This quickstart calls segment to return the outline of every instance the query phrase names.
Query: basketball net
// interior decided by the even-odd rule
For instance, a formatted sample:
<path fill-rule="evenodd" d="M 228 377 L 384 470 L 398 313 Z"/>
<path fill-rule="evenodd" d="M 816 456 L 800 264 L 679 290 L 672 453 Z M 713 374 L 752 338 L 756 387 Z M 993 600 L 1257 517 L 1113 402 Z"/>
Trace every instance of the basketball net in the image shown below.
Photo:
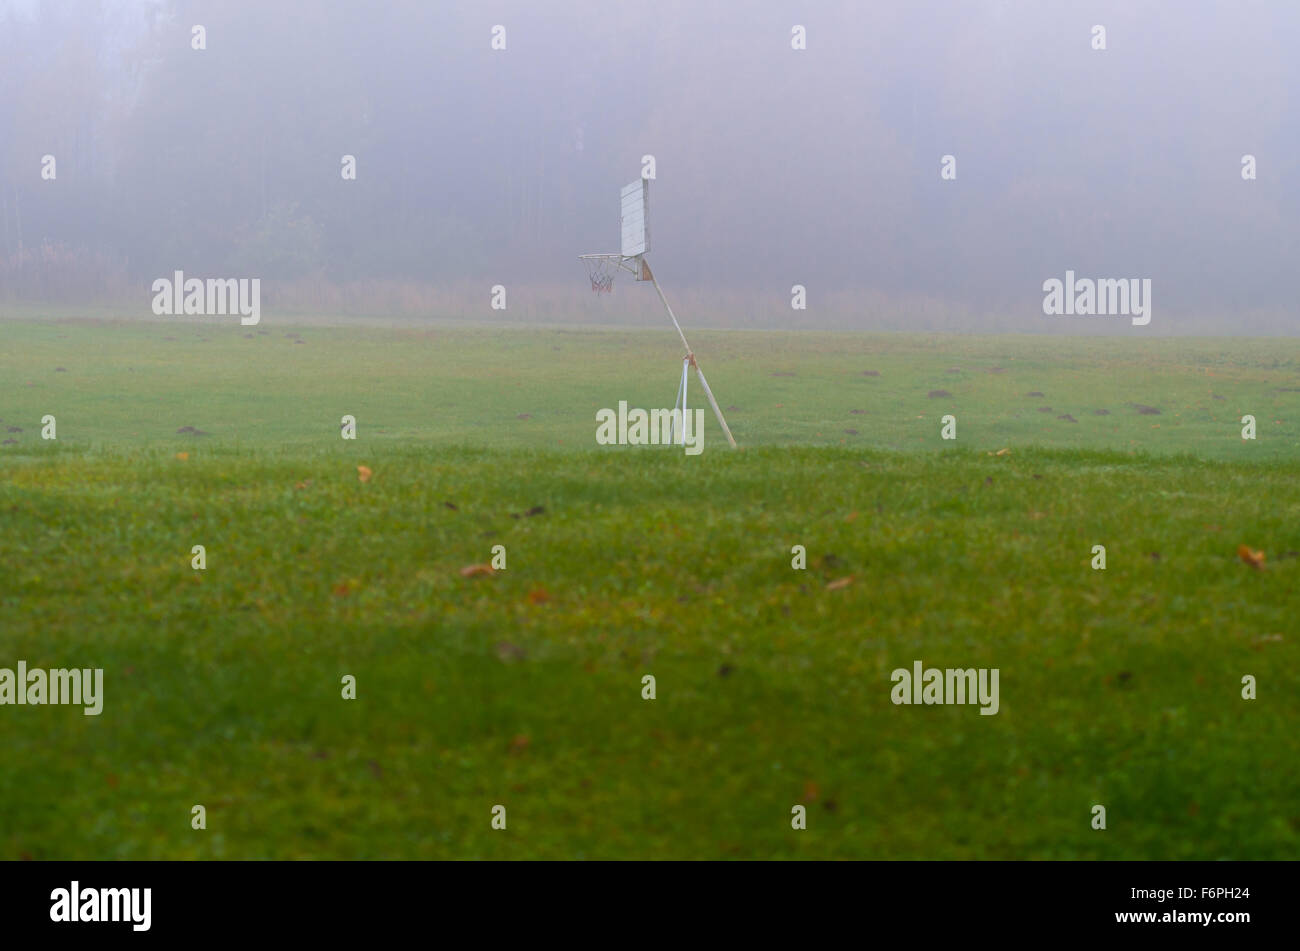
<path fill-rule="evenodd" d="M 593 292 L 597 294 L 610 293 L 618 266 L 616 259 L 608 257 L 591 257 L 583 259 L 589 276 Z"/>

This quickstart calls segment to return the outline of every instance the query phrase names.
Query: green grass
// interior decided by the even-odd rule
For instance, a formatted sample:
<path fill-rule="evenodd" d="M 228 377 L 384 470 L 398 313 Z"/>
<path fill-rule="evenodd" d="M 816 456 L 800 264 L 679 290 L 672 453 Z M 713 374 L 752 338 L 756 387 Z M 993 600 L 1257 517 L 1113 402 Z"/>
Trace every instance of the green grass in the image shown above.
<path fill-rule="evenodd" d="M 0 427 L 22 426 L 0 450 L 0 665 L 105 667 L 104 714 L 66 707 L 0 707 L 0 858 L 574 858 L 1291 858 L 1300 844 L 1298 592 L 1300 588 L 1300 364 L 1291 341 L 1086 340 L 725 333 L 691 335 L 744 452 L 730 453 L 710 419 L 704 454 L 594 445 L 596 407 L 671 403 L 679 365 L 670 334 L 580 330 L 260 328 L 64 321 L 0 323 Z M 1000 713 L 981 717 L 976 706 L 894 706 L 889 672 L 918 660 L 930 667 L 1000 668 Z M 488 560 L 496 544 L 507 548 L 507 571 L 466 579 L 459 568 Z M 1264 571 L 1237 560 L 1240 543 L 1268 552 Z M 942 414 L 958 416 L 956 444 L 938 438 Z M 358 441 L 338 438 L 343 413 L 358 417 Z M 57 415 L 58 441 L 39 439 L 43 414 Z M 793 804 L 808 806 L 808 831 L 790 830 Z M 1240 439 L 1242 414 L 1258 417 L 1259 440 Z M 1107 545 L 1107 571 L 1090 569 L 1092 545 Z M 208 808 L 207 831 L 189 828 L 194 803 Z M 807 546 L 808 570 L 791 570 L 792 545 Z M 194 544 L 207 546 L 207 571 L 189 568 Z M 507 806 L 507 831 L 490 829 L 490 809 Z M 340 699 L 343 675 L 357 677 L 358 700 Z M 1108 807 L 1108 829 L 1089 827 L 1095 803 Z M 1259 699 L 1240 698 L 1245 674 L 1258 678 Z M 657 677 L 657 700 L 641 700 L 643 675 Z"/>
<path fill-rule="evenodd" d="M 478 445 L 488 448 L 594 449 L 595 411 L 625 398 L 631 406 L 660 407 L 672 404 L 680 376 L 680 343 L 671 329 L 634 332 L 575 328 L 535 332 L 514 327 L 362 330 L 273 324 L 244 328 L 233 318 L 111 323 L 63 320 L 0 322 L 0 431 L 18 420 L 18 450 L 39 444 L 39 419 L 55 414 L 60 444 L 71 449 L 178 446 L 176 430 L 189 425 L 205 432 L 204 446 L 314 448 L 337 436 L 341 415 L 357 417 L 365 445 Z M 940 418 L 949 413 L 958 419 L 957 447 L 1026 446 L 1194 454 L 1221 460 L 1300 459 L 1300 345 L 1290 340 L 992 337 L 693 331 L 691 340 L 738 440 L 745 445 L 816 445 L 908 451 L 955 448 L 940 438 Z M 1240 419 L 1248 413 L 1257 418 L 1258 440 L 1243 442 Z M 722 439 L 711 420 L 706 449 Z M 698 383 L 692 379 L 693 405 L 702 405 Z M 1159 409 L 1159 415 L 1143 415 L 1136 405 Z"/>

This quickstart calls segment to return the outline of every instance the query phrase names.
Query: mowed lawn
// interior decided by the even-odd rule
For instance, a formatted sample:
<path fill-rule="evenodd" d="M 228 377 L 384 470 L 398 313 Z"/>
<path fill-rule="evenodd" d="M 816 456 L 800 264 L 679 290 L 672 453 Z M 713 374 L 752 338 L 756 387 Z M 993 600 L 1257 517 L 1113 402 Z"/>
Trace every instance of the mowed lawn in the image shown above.
<path fill-rule="evenodd" d="M 290 325 L 265 318 L 260 326 L 242 327 L 235 318 L 190 318 L 110 323 L 64 316 L 40 321 L 0 320 L 0 443 L 8 455 L 40 446 L 40 418 L 56 415 L 60 447 L 82 449 L 187 448 L 185 427 L 199 430 L 202 445 L 249 449 L 318 448 L 338 438 L 341 416 L 358 419 L 359 447 L 475 445 L 484 448 L 595 449 L 595 413 L 600 408 L 672 406 L 681 375 L 681 345 L 672 329 L 465 327 L 444 324 L 404 329 Z M 745 447 L 798 445 L 910 451 L 1029 446 L 1179 454 L 1229 461 L 1300 460 L 1300 341 L 1289 339 L 1080 338 L 691 331 L 690 340 L 737 438 Z M 705 453 L 726 443 L 709 414 Z M 939 438 L 944 414 L 957 418 L 957 440 Z M 1258 439 L 1243 442 L 1241 418 L 1255 416 Z M 691 406 L 705 406 L 697 379 L 691 377 Z"/>
<path fill-rule="evenodd" d="M 0 554 L 0 667 L 104 667 L 103 715 L 57 706 L 0 706 L 0 858 L 1293 858 L 1300 843 L 1300 630 L 1300 366 L 1294 341 L 1009 338 L 698 333 L 691 338 L 744 451 L 730 451 L 710 418 L 704 453 L 594 445 L 596 408 L 671 404 L 681 363 L 670 332 L 500 328 L 385 329 L 75 321 L 0 322 L 0 437 Z M 928 667 L 999 668 L 1001 707 L 893 705 L 890 672 L 919 660 Z M 465 577 L 503 545 L 507 570 Z M 1262 569 L 1238 558 L 1240 544 L 1266 553 Z M 357 417 L 358 439 L 339 438 L 341 415 Z M 942 415 L 957 416 L 957 440 L 940 440 Z M 56 415 L 58 440 L 40 440 L 44 414 Z M 1240 417 L 1256 416 L 1259 439 L 1242 440 Z M 807 806 L 807 830 L 790 829 L 793 805 Z M 190 829 L 193 805 L 206 806 L 207 830 Z M 191 569 L 192 545 L 206 546 L 207 570 Z M 807 569 L 791 568 L 793 545 L 807 547 Z M 1090 568 L 1096 544 L 1106 545 L 1107 570 Z M 1256 678 L 1258 699 L 1242 699 L 1242 677 Z M 491 829 L 496 804 L 507 807 L 507 829 Z M 1090 826 L 1096 804 L 1107 807 L 1107 829 Z M 357 700 L 341 698 L 344 676 L 356 677 Z"/>

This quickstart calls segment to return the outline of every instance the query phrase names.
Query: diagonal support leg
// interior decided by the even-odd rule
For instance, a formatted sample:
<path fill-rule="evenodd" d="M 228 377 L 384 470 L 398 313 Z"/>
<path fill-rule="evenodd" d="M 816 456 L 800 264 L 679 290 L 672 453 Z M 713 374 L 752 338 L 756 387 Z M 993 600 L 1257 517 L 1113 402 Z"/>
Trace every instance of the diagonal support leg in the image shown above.
<path fill-rule="evenodd" d="M 728 440 L 731 448 L 736 449 L 737 445 L 714 396 L 700 367 L 691 353 L 688 357 L 689 362 L 694 366 L 698 377 L 719 424 Z"/>
<path fill-rule="evenodd" d="M 736 442 L 714 397 L 703 373 L 696 361 L 682 330 L 672 310 L 647 261 L 642 256 L 641 260 L 642 272 L 652 283 L 674 326 L 677 330 L 686 350 L 686 360 L 696 371 L 707 398 L 724 433 L 733 449 L 738 448 Z"/>

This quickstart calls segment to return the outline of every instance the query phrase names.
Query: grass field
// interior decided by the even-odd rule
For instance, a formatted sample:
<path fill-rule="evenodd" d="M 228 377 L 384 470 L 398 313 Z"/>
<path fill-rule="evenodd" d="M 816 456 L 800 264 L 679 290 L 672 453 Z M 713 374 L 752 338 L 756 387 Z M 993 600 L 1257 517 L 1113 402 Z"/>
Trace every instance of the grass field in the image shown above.
<path fill-rule="evenodd" d="M 730 452 L 710 417 L 703 454 L 594 444 L 598 407 L 671 405 L 681 363 L 672 331 L 359 328 L 184 322 L 93 322 L 0 320 L 0 447 L 0 667 L 104 667 L 104 713 L 59 706 L 0 706 L 0 858 L 1293 858 L 1300 843 L 1300 346 L 1288 340 L 887 336 L 701 332 L 691 338 L 743 451 Z M 1000 709 L 892 704 L 890 671 L 925 666 L 1000 669 Z M 490 560 L 492 545 L 506 546 L 507 570 L 466 578 L 461 568 Z M 1267 553 L 1262 570 L 1237 558 L 1241 543 Z M 358 439 L 339 438 L 342 415 L 357 417 Z M 806 832 L 790 828 L 794 804 L 808 807 Z M 940 439 L 942 415 L 957 417 L 957 440 Z M 40 439 L 43 415 L 57 417 L 57 441 Z M 508 829 L 491 829 L 493 805 L 507 806 Z M 807 570 L 791 569 L 791 546 L 806 546 Z M 1107 570 L 1089 567 L 1095 544 L 1107 546 Z M 206 806 L 207 830 L 191 829 L 192 805 Z M 1258 700 L 1241 698 L 1244 675 L 1258 678 Z M 1244 414 L 1257 418 L 1258 439 L 1241 439 Z M 1093 805 L 1107 807 L 1107 829 L 1091 828 Z M 341 699 L 343 676 L 356 677 L 357 700 Z M 191 569 L 191 546 L 202 544 L 207 570 Z M 656 677 L 656 700 L 641 699 L 644 675 Z"/>

